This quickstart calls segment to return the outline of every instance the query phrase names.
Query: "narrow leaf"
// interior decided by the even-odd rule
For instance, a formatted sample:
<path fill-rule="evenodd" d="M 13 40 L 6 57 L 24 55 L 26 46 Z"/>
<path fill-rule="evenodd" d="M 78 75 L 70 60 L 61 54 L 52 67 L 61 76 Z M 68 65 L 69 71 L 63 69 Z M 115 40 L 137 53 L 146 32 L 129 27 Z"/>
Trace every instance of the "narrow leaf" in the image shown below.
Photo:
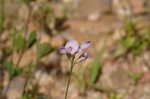
<path fill-rule="evenodd" d="M 19 33 L 15 34 L 13 36 L 13 48 L 16 50 L 21 50 L 25 48 L 26 47 L 26 43 L 24 38 L 23 35 L 22 35 Z"/>
<path fill-rule="evenodd" d="M 54 50 L 55 49 L 51 47 L 50 44 L 46 43 L 38 43 L 37 46 L 37 50 L 38 58 L 41 58 L 48 54 Z"/>
<path fill-rule="evenodd" d="M 90 82 L 93 84 L 95 84 L 101 72 L 102 68 L 102 64 L 99 59 L 100 58 L 96 58 L 92 64 L 91 63 L 90 70 L 90 76 L 91 74 Z"/>
<path fill-rule="evenodd" d="M 30 48 L 32 47 L 37 40 L 37 36 L 36 32 L 31 32 L 29 36 L 27 44 L 28 44 L 27 47 Z"/>

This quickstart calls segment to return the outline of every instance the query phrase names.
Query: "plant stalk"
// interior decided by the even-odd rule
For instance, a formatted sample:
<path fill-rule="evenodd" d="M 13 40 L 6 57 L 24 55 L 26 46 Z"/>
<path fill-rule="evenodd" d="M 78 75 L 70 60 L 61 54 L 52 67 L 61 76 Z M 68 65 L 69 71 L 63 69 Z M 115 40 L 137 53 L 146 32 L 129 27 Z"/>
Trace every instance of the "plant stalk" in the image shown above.
<path fill-rule="evenodd" d="M 67 98 L 69 87 L 71 80 L 72 73 L 74 65 L 74 56 L 71 61 L 70 73 L 67 83 L 67 85 L 65 93 L 65 99 L 67 99 Z"/>

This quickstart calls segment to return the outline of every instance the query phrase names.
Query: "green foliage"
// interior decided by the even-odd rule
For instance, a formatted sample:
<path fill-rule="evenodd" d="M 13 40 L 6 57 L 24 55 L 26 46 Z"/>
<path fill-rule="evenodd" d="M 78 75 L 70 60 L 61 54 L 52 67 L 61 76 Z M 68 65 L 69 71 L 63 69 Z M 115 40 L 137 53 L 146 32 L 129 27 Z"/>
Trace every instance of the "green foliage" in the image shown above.
<path fill-rule="evenodd" d="M 31 4 L 29 3 L 33 1 L 31 0 L 21 0 L 27 5 Z"/>
<path fill-rule="evenodd" d="M 37 33 L 35 32 L 31 32 L 29 35 L 29 37 L 26 41 L 24 36 L 22 32 L 22 34 L 17 32 L 15 29 L 11 35 L 12 41 L 12 45 L 13 49 L 17 51 L 24 50 L 27 48 L 30 48 L 36 43 L 37 39 Z"/>
<path fill-rule="evenodd" d="M 31 90 L 25 91 L 24 92 L 21 99 L 48 99 L 48 97 L 42 94 L 37 91 L 38 89 L 38 85 L 34 86 L 35 87 Z"/>
<path fill-rule="evenodd" d="M 26 31 L 30 30 L 26 28 L 29 26 L 27 26 L 34 17 L 35 19 L 34 23 L 36 20 L 37 22 L 37 26 L 41 26 L 46 33 L 52 33 L 59 28 L 60 28 L 64 21 L 64 16 L 60 17 L 55 16 L 51 7 L 47 2 L 50 2 L 48 1 L 47 1 L 39 5 L 38 10 L 30 11 L 34 5 L 31 5 L 31 1 L 32 2 L 37 0 L 18 0 L 12 3 L 18 4 L 23 2 L 27 6 L 28 6 L 29 11 L 27 21 L 22 23 L 25 25 L 22 29 L 26 29 L 28 30 L 20 30 L 14 29 L 14 31 L 13 32 L 9 32 L 9 30 L 13 29 L 15 21 L 17 21 L 17 18 L 14 19 L 16 20 L 10 20 L 12 15 L 14 18 L 14 15 L 8 14 L 8 19 L 6 23 L 7 24 L 3 24 L 5 23 L 4 8 L 5 8 L 3 4 L 5 0 L 0 0 L 0 5 L 3 5 L 1 6 L 0 7 L 0 32 L 4 33 L 2 31 L 6 26 L 6 30 L 7 32 L 4 31 L 5 34 L 6 32 L 6 35 L 4 34 L 4 38 L 2 33 L 2 39 L 1 43 L 7 43 L 5 47 L 5 44 L 3 48 L 3 45 L 1 49 L 2 51 L 2 57 L 0 60 L 0 67 L 2 71 L 6 69 L 6 70 L 9 74 L 11 77 L 12 80 L 13 78 L 13 77 L 17 76 L 23 73 L 27 76 L 26 77 L 32 76 L 34 71 L 36 70 L 36 66 L 38 65 L 38 61 L 41 61 L 39 60 L 34 60 L 33 62 L 29 63 L 28 64 L 29 61 L 24 64 L 26 64 L 24 68 L 20 68 L 20 62 L 25 61 L 27 60 L 23 60 L 26 54 L 26 52 L 30 51 L 33 46 L 37 44 L 37 59 L 40 59 L 45 56 L 52 52 L 55 49 L 48 43 L 39 43 L 37 39 L 37 34 L 36 32 L 32 32 L 28 35 L 30 36 L 26 38 L 24 32 L 22 31 Z M 33 92 L 29 93 L 25 93 L 22 98 L 23 99 L 33 99 L 33 96 L 37 98 L 34 99 L 40 99 L 45 98 L 45 96 L 34 94 L 35 90 Z M 17 57 L 16 63 L 13 63 L 13 59 L 16 54 L 18 58 Z M 38 16 L 34 15 L 35 11 L 39 12 Z M 10 34 L 8 37 L 7 33 L 11 33 Z M 52 27 L 51 25 L 52 23 Z"/>
<path fill-rule="evenodd" d="M 90 87 L 98 91 L 109 93 L 116 93 L 116 90 L 112 88 L 110 88 L 106 86 L 104 86 L 100 84 L 92 84 L 94 85 L 90 85 Z"/>
<path fill-rule="evenodd" d="M 83 75 L 79 75 L 81 76 L 78 76 L 77 84 L 81 91 L 82 92 L 84 92 L 87 86 L 86 81 L 87 80 L 85 80 Z"/>
<path fill-rule="evenodd" d="M 18 50 L 22 50 L 26 48 L 26 42 L 24 36 L 23 38 L 23 34 L 19 33 L 15 30 L 12 34 L 11 38 L 12 36 L 12 46 L 14 49 L 15 50 L 20 51 Z"/>
<path fill-rule="evenodd" d="M 136 27 L 136 23 L 135 23 L 132 21 L 126 21 L 128 22 L 124 25 L 124 29 L 128 36 L 135 35 L 137 31 Z"/>
<path fill-rule="evenodd" d="M 131 73 L 129 73 L 128 76 L 132 79 L 132 83 L 133 85 L 137 84 L 137 83 L 143 76 L 143 74 Z"/>
<path fill-rule="evenodd" d="M 11 63 L 6 63 L 5 65 L 8 71 L 8 72 L 12 78 L 13 77 L 16 76 L 23 72 L 23 69 L 17 67 L 13 67 L 15 66 Z"/>
<path fill-rule="evenodd" d="M 150 27 L 149 27 L 146 33 L 148 39 L 150 40 Z"/>
<path fill-rule="evenodd" d="M 127 49 L 130 48 L 135 45 L 136 39 L 135 37 L 125 37 L 124 39 L 123 37 L 121 44 L 122 42 L 123 47 Z"/>
<path fill-rule="evenodd" d="M 29 91 L 25 91 L 22 96 L 22 99 L 33 99 L 32 95 L 30 94 L 33 92 Z"/>
<path fill-rule="evenodd" d="M 117 51 L 117 55 L 114 55 L 118 57 L 118 55 L 125 55 L 130 53 L 135 56 L 137 56 L 138 55 L 146 49 L 147 49 L 150 44 L 150 29 L 147 30 L 146 33 L 142 33 L 137 30 L 139 29 L 136 29 L 136 24 L 132 22 L 127 22 L 129 23 L 125 24 L 124 31 L 125 29 L 126 35 L 123 36 L 120 41 L 121 47 L 121 51 L 120 48 L 118 53 Z"/>
<path fill-rule="evenodd" d="M 87 80 L 85 79 L 86 77 L 85 78 L 86 74 L 86 70 L 88 69 L 81 66 L 81 69 L 76 73 L 74 73 L 75 77 L 77 80 L 76 79 L 77 87 L 80 89 L 81 93 L 85 93 L 84 92 L 87 87 Z"/>
<path fill-rule="evenodd" d="M 90 82 L 91 84 L 95 84 L 101 72 L 102 68 L 102 64 L 99 57 L 97 57 L 93 62 L 93 64 L 92 62 L 89 69 L 90 75 Z"/>
<path fill-rule="evenodd" d="M 55 49 L 51 46 L 50 45 L 49 43 L 38 43 L 37 46 L 37 51 L 38 59 L 39 59 L 45 56 L 54 50 Z"/>
<path fill-rule="evenodd" d="M 5 15 L 5 8 L 4 10 L 5 6 L 5 0 L 0 0 L 0 32 L 2 32 L 4 28 Z"/>
<path fill-rule="evenodd" d="M 31 32 L 27 41 L 27 47 L 30 48 L 34 45 L 37 40 L 37 33 L 35 32 Z"/>
<path fill-rule="evenodd" d="M 21 99 L 33 99 L 32 96 L 30 96 L 24 95 L 24 97 L 23 95 Z"/>
<path fill-rule="evenodd" d="M 48 5 L 42 7 L 42 12 L 44 13 L 53 14 L 53 12 L 52 8 Z"/>
<path fill-rule="evenodd" d="M 148 43 L 148 42 L 144 40 L 144 37 L 140 36 L 142 37 L 138 36 L 140 37 L 136 36 L 129 37 L 131 36 L 127 37 L 129 36 L 125 37 L 124 37 L 121 42 L 122 46 L 126 51 L 126 52 L 130 52 L 134 54 L 135 55 L 139 54 L 140 53 L 147 47 Z"/>
<path fill-rule="evenodd" d="M 124 98 L 120 96 L 116 93 L 114 93 L 110 95 L 108 99 L 122 99 Z"/>

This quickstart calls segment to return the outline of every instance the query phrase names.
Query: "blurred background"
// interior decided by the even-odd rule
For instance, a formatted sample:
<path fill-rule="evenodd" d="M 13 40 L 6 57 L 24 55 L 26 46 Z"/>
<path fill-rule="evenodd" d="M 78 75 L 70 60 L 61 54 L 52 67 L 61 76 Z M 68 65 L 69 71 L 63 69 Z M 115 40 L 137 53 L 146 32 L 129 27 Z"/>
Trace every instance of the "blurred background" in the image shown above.
<path fill-rule="evenodd" d="M 150 45 L 150 0 L 0 0 L 0 99 L 64 99 L 67 78 L 70 76 L 70 63 L 67 56 L 60 54 L 58 50 L 61 47 L 69 40 L 76 40 L 81 44 L 85 41 L 91 41 L 91 46 L 88 48 L 89 58 L 85 61 L 75 65 L 68 94 L 68 99 L 150 99 Z"/>

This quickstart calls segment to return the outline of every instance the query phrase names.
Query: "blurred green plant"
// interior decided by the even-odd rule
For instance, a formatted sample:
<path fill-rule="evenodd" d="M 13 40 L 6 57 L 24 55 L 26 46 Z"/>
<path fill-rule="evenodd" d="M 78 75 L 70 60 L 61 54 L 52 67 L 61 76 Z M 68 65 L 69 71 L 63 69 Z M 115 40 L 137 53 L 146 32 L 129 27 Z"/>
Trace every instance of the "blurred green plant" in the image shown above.
<path fill-rule="evenodd" d="M 89 69 L 90 75 L 90 81 L 89 81 L 92 85 L 95 84 L 98 79 L 100 74 L 101 74 L 102 70 L 102 65 L 103 67 L 101 60 L 100 62 L 100 58 L 98 56 L 90 65 Z"/>
<path fill-rule="evenodd" d="M 42 58 L 54 51 L 55 51 L 55 48 L 50 45 L 52 44 L 48 43 L 41 43 L 37 37 L 37 35 L 38 35 L 36 31 L 29 32 L 28 30 L 29 22 L 34 20 L 30 20 L 33 18 L 34 18 L 38 25 L 39 23 L 42 28 L 43 26 L 43 30 L 46 30 L 46 33 L 50 33 L 54 34 L 54 32 L 57 32 L 64 28 L 63 26 L 65 21 L 67 17 L 66 12 L 62 12 L 62 15 L 60 16 L 56 16 L 53 11 L 52 7 L 47 4 L 47 2 L 41 5 L 37 11 L 37 12 L 32 11 L 33 5 L 30 3 L 37 0 L 20 0 L 16 3 L 21 2 L 23 2 L 27 6 L 29 11 L 28 14 L 27 19 L 24 23 L 25 27 L 21 30 L 14 28 L 16 29 L 13 29 L 15 26 L 12 28 L 11 26 L 9 30 L 14 30 L 8 33 L 8 35 L 7 40 L 4 42 L 9 43 L 3 48 L 2 49 L 2 57 L 0 57 L 0 69 L 3 70 L 3 69 L 7 71 L 10 76 L 10 79 L 12 79 L 17 76 L 22 74 L 24 75 L 25 74 L 27 78 L 26 83 L 28 83 L 29 79 L 31 79 L 35 70 Z M 35 60 L 25 66 L 21 66 L 20 63 L 21 61 L 25 61 L 27 60 L 23 60 L 23 57 L 26 52 L 26 51 L 31 50 L 34 46 L 37 55 Z M 4 28 L 5 14 L 5 5 L 5 0 L 0 0 L 0 32 L 3 32 Z M 24 94 L 23 95 L 23 99 L 31 99 L 27 92 Z M 40 97 L 44 97 L 42 95 L 38 95 L 37 99 Z M 13 56 L 17 55 L 17 58 Z M 12 59 L 14 58 L 18 59 L 16 60 Z M 26 89 L 26 84 L 24 89 Z M 37 17 L 37 21 L 36 19 Z"/>
<path fill-rule="evenodd" d="M 124 25 L 124 30 L 126 34 L 120 39 L 120 45 L 121 45 L 119 49 L 118 49 L 114 55 L 114 57 L 126 56 L 126 55 L 131 54 L 134 56 L 136 56 L 140 54 L 145 50 L 149 48 L 150 44 L 150 30 L 149 26 L 145 32 L 140 32 L 137 28 L 137 24 L 134 22 L 130 21 L 128 22 Z"/>
<path fill-rule="evenodd" d="M 5 0 L 0 0 L 0 32 L 2 32 L 4 28 L 5 15 Z"/>
<path fill-rule="evenodd" d="M 76 79 L 77 79 L 76 81 L 77 85 L 81 92 L 81 93 L 85 93 L 86 89 L 90 88 L 95 90 L 97 91 L 109 93 L 112 93 L 117 92 L 115 90 L 106 86 L 101 85 L 96 83 L 100 76 L 102 72 L 103 65 L 101 61 L 101 59 L 99 56 L 95 58 L 90 64 L 90 65 L 87 66 L 89 67 L 82 67 L 79 72 L 74 74 Z"/>
<path fill-rule="evenodd" d="M 116 93 L 111 93 L 113 94 L 109 94 L 111 95 L 107 98 L 110 99 L 124 99 L 124 96 L 121 96 Z"/>
<path fill-rule="evenodd" d="M 54 51 L 54 48 L 49 45 L 51 44 L 47 43 L 37 43 L 37 51 L 38 59 L 39 59 L 45 56 L 51 52 Z"/>
<path fill-rule="evenodd" d="M 11 38 L 12 36 L 12 45 L 13 49 L 17 51 L 24 50 L 26 47 L 26 41 L 24 37 L 23 38 L 23 33 L 19 33 L 15 31 L 14 33 L 13 31 Z"/>
<path fill-rule="evenodd" d="M 10 74 L 11 77 L 14 77 L 22 73 L 23 71 L 23 69 L 18 67 L 16 67 L 11 63 L 6 63 L 5 65 L 7 69 L 9 74 Z"/>
<path fill-rule="evenodd" d="M 31 90 L 24 91 L 24 92 L 21 99 L 33 99 L 34 98 L 35 99 L 35 97 L 37 93 L 37 88 L 34 88 Z"/>
<path fill-rule="evenodd" d="M 137 84 L 139 80 L 143 77 L 143 74 L 131 73 L 128 74 L 128 75 L 132 80 L 132 84 L 135 85 Z"/>
<path fill-rule="evenodd" d="M 21 0 L 27 5 L 28 5 L 34 0 Z"/>
<path fill-rule="evenodd" d="M 86 68 L 82 66 L 81 66 L 80 70 L 76 73 L 77 72 L 73 73 L 73 76 L 76 76 L 74 77 L 78 88 L 79 88 L 80 93 L 83 94 L 85 93 L 85 91 L 88 87 L 86 76 L 86 74 L 87 68 Z"/>
<path fill-rule="evenodd" d="M 38 85 L 34 86 L 35 87 L 31 90 L 25 91 L 23 94 L 21 99 L 49 99 L 47 97 L 37 92 L 38 88 L 37 90 L 38 86 L 37 88 Z"/>
<path fill-rule="evenodd" d="M 35 70 L 37 65 L 40 61 L 40 59 L 47 55 L 55 50 L 55 48 L 54 48 L 48 43 L 40 43 L 40 41 L 38 41 L 37 36 L 37 32 L 33 31 L 35 32 L 30 32 L 27 38 L 25 38 L 22 32 L 18 31 L 15 28 L 11 34 L 10 32 L 10 36 L 11 40 L 10 38 L 11 43 L 9 44 L 12 44 L 5 49 L 4 50 L 5 54 L 2 59 L 1 62 L 1 64 L 5 66 L 4 68 L 7 70 L 11 78 L 12 79 L 17 76 L 21 74 L 26 74 L 27 78 L 25 87 L 25 89 L 28 82 L 30 78 L 31 80 L 32 75 Z M 38 46 L 34 48 L 36 48 L 37 55 L 36 60 L 31 63 L 27 64 L 27 67 L 26 65 L 24 69 L 22 66 L 21 68 L 19 63 L 21 62 L 23 55 L 26 51 L 31 49 L 34 46 Z M 19 57 L 16 63 L 13 63 L 13 61 L 11 57 L 11 59 L 7 59 L 8 56 L 13 56 L 14 53 L 16 53 L 20 56 L 17 57 Z M 31 99 L 27 96 L 23 95 L 23 98 L 25 99 L 27 98 Z"/>
<path fill-rule="evenodd" d="M 93 87 L 94 86 L 95 88 L 95 85 L 101 73 L 102 69 L 102 64 L 99 57 L 97 57 L 88 67 L 87 69 L 87 67 L 85 68 L 82 67 L 78 73 L 75 73 L 75 75 L 77 79 L 77 84 L 79 88 L 80 88 L 83 93 L 84 91 L 87 87 L 92 86 Z M 85 76 L 89 75 L 88 79 L 86 79 L 87 77 Z"/>
<path fill-rule="evenodd" d="M 39 22 L 37 23 L 40 27 L 42 29 L 50 36 L 54 36 L 56 34 L 60 33 L 60 31 L 61 31 L 67 28 L 68 27 L 64 25 L 64 24 L 66 20 L 68 15 L 67 11 L 65 7 L 62 7 L 62 12 L 61 10 L 60 15 L 56 15 L 56 14 L 53 9 L 50 5 L 46 3 L 42 3 L 40 7 L 39 6 L 39 10 L 35 11 L 33 11 L 33 16 L 35 19 L 36 20 Z"/>
<path fill-rule="evenodd" d="M 16 64 L 18 66 L 20 61 L 21 61 L 22 58 L 25 51 L 32 47 L 35 43 L 36 45 L 37 37 L 37 33 L 35 32 L 31 32 L 26 40 L 26 38 L 25 38 L 23 33 L 18 31 L 17 31 L 15 28 L 11 34 L 10 33 L 11 43 L 12 43 L 11 48 L 13 49 L 13 53 L 16 52 L 18 52 L 19 56 L 20 55 L 18 60 Z"/>
<path fill-rule="evenodd" d="M 29 35 L 27 42 L 27 48 L 30 48 L 36 43 L 37 39 L 37 33 L 35 32 L 31 32 Z"/>
<path fill-rule="evenodd" d="M 121 42 L 122 46 L 126 51 L 126 53 L 130 52 L 134 54 L 135 55 L 140 53 L 146 46 L 146 42 L 144 42 L 145 38 L 144 40 L 144 36 L 139 33 L 136 27 L 136 23 L 135 23 L 131 21 L 127 23 L 124 28 L 126 33 L 126 35 L 122 38 Z"/>

